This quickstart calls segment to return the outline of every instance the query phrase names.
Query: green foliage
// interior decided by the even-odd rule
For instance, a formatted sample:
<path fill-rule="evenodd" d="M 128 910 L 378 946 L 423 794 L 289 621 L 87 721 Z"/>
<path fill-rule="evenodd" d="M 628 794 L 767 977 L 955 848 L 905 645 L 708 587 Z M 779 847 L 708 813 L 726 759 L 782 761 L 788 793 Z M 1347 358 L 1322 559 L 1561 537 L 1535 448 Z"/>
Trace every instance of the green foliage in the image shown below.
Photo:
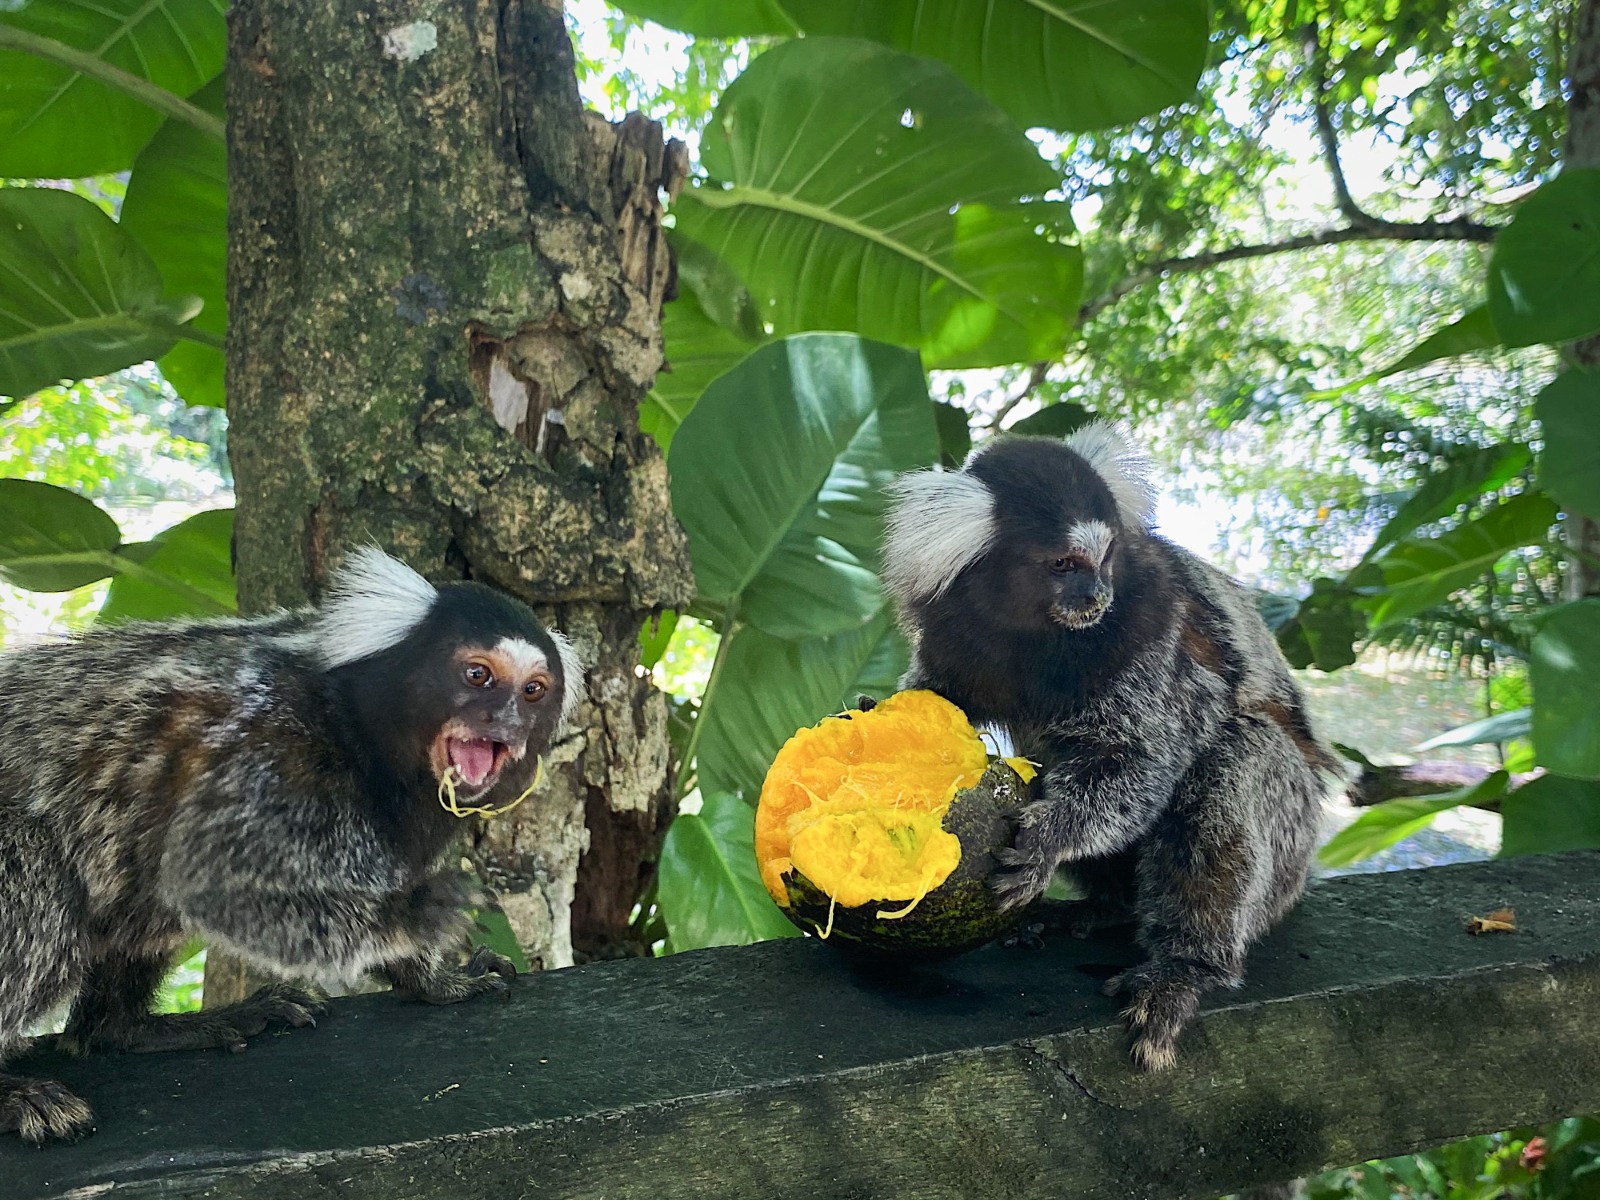
<path fill-rule="evenodd" d="M 95 204 L 70 192 L 49 188 L 4 188 L 0 190 L 0 258 L 8 269 L 0 275 L 0 395 L 20 398 L 62 379 L 104 374 L 167 352 L 185 332 L 180 325 L 198 310 L 194 297 L 167 298 L 160 275 L 148 254 Z"/>
<path fill-rule="evenodd" d="M 0 580 L 31 590 L 50 592 L 70 591 L 106 577 L 112 572 L 111 560 L 122 539 L 116 522 L 93 502 L 64 489 L 49 484 L 0 477 Z"/>
<path fill-rule="evenodd" d="M 1501 340 L 1495 328 L 1486 303 L 1472 309 L 1428 336 L 1401 357 L 1350 384 L 1318 394 L 1323 397 L 1339 396 L 1355 388 L 1398 374 L 1471 353 L 1493 349 L 1501 345 Z"/>
<path fill-rule="evenodd" d="M 1093 0 L 1055 0 L 1047 5 L 1019 0 L 883 0 L 870 4 L 851 4 L 830 0 L 772 0 L 735 4 L 709 0 L 624 0 L 620 8 L 685 32 L 722 38 L 803 34 L 863 38 L 950 64 L 970 86 L 1000 106 L 1021 128 L 1092 129 L 1121 124 L 1190 97 L 1207 56 L 1209 25 L 1208 0 L 1128 0 L 1112 5 Z"/>
<path fill-rule="evenodd" d="M 672 441 L 673 509 L 690 537 L 700 604 L 737 612 L 737 618 L 778 637 L 798 638 L 830 634 L 864 625 L 884 604 L 876 570 L 886 485 L 897 472 L 934 461 L 938 446 L 925 385 L 915 354 L 845 335 L 811 333 L 764 346 L 709 388 Z"/>
<path fill-rule="evenodd" d="M 1341 867 L 1371 856 L 1409 837 L 1430 825 L 1438 813 L 1465 805 L 1482 805 L 1503 795 L 1509 777 L 1505 771 L 1496 771 L 1478 784 L 1437 796 L 1395 799 L 1371 806 L 1327 842 L 1319 851 L 1319 861 L 1325 867 Z"/>
<path fill-rule="evenodd" d="M 860 691 L 886 695 L 905 668 L 909 655 L 885 602 L 876 571 L 886 500 L 883 487 L 897 472 L 934 463 L 941 451 L 932 407 L 915 353 L 841 334 L 805 334 L 763 345 L 709 387 L 674 437 L 671 453 L 675 511 L 689 534 L 699 594 L 693 611 L 714 618 L 721 636 L 700 704 L 679 728 L 680 793 L 697 783 L 702 795 L 715 799 L 715 821 L 702 820 L 664 847 L 658 901 L 675 950 L 752 936 L 747 909 L 770 910 L 764 891 L 747 895 L 724 873 L 699 885 L 706 894 L 724 897 L 720 914 L 691 915 L 685 906 L 698 871 L 720 870 L 721 846 L 745 828 L 769 764 L 793 732 L 849 705 Z M 735 822 L 724 799 L 747 810 Z"/>
<path fill-rule="evenodd" d="M 224 406 L 222 337 L 226 328 L 226 154 L 224 145 L 188 124 L 169 118 L 135 160 L 119 224 L 151 256 L 168 289 L 198 296 L 204 304 L 190 325 L 216 339 L 215 345 L 183 340 L 158 360 L 160 369 L 189 404 Z M 192 97 L 190 102 L 220 117 L 223 111 L 223 79 L 219 76 Z"/>
<path fill-rule="evenodd" d="M 663 849 L 656 900 L 670 932 L 670 949 L 679 950 L 721 945 L 735 945 L 796 935 L 800 933 L 782 914 L 760 881 L 753 844 L 754 809 L 738 796 L 714 791 L 705 794 L 699 811 L 680 814 L 670 828 Z"/>
<path fill-rule="evenodd" d="M 1501 854 L 1505 856 L 1600 848 L 1600 783 L 1550 774 L 1531 779 L 1502 800 L 1501 811 L 1503 817 Z"/>
<path fill-rule="evenodd" d="M 1544 433 L 1545 443 L 1540 465 L 1540 482 L 1545 491 L 1569 512 L 1600 514 L 1600 370 L 1564 372 L 1544 388 L 1535 399 L 1535 409 Z"/>
<path fill-rule="evenodd" d="M 1408 1155 L 1323 1174 L 1308 1181 L 1307 1200 L 1393 1200 L 1397 1197 L 1434 1198 L 1441 1200 L 1592 1200 L 1600 1191 L 1600 1119 L 1574 1118 L 1543 1126 L 1471 1138 L 1416 1155 Z"/>
<path fill-rule="evenodd" d="M 1588 598 L 1554 608 L 1543 619 L 1533 641 L 1529 667 L 1534 693 L 1532 740 L 1539 763 L 1555 773 L 1587 779 L 1600 779 L 1600 650 L 1600 598 Z"/>
<path fill-rule="evenodd" d="M 234 511 L 228 508 L 201 512 L 158 534 L 147 543 L 122 547 L 121 555 L 139 564 L 138 573 L 124 571 L 114 576 L 99 617 L 102 622 L 117 622 L 232 613 L 238 609 L 231 554 Z"/>
<path fill-rule="evenodd" d="M 0 50 L 0 176 L 24 178 L 71 178 L 126 170 L 160 125 L 161 117 L 140 100 L 61 63 L 14 49 Z M 192 94 L 221 71 L 226 41 L 224 0 L 97 0 L 91 4 L 68 0 L 34 0 L 0 6 L 0 24 L 38 35 L 112 65 L 179 97 Z"/>
<path fill-rule="evenodd" d="M 156 536 L 150 543 L 124 545 L 116 521 L 93 502 L 61 487 L 29 480 L 0 478 L 0 580 L 32 591 L 67 592 L 113 576 L 117 577 L 107 601 L 109 620 L 141 615 L 221 614 L 235 611 L 228 549 L 232 512 L 200 514 Z"/>
<path fill-rule="evenodd" d="M 1600 169 L 1567 169 L 1523 202 L 1509 226 L 1498 236 L 1489 274 L 1489 306 L 1496 329 L 1505 345 L 1518 346 L 1580 338 L 1600 330 Z"/>
<path fill-rule="evenodd" d="M 706 177 L 680 196 L 673 207 L 680 231 L 727 263 L 748 286 L 765 321 L 780 335 L 811 329 L 853 330 L 869 338 L 920 349 L 931 365 L 974 367 L 1057 355 L 1075 319 L 1082 266 L 1067 205 L 1042 199 L 1059 181 L 1022 132 L 942 65 L 860 41 L 809 37 L 765 52 L 727 89 L 700 146 Z M 850 96 L 850 104 L 823 104 L 814 99 L 825 93 Z"/>
<path fill-rule="evenodd" d="M 1384 592 L 1373 613 L 1373 624 L 1380 625 L 1414 616 L 1477 581 L 1512 550 L 1546 542 L 1558 513 L 1553 502 L 1537 492 L 1525 492 L 1434 538 L 1405 537 L 1375 561 L 1384 577 Z"/>

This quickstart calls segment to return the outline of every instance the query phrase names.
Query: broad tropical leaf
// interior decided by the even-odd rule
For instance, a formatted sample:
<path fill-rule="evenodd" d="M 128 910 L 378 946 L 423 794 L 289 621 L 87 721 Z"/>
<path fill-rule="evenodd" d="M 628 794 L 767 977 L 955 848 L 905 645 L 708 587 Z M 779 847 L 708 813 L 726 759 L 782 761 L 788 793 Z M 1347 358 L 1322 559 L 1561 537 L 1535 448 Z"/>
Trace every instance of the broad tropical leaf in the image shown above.
<path fill-rule="evenodd" d="M 1526 707 L 1500 713 L 1450 729 L 1413 747 L 1418 754 L 1446 747 L 1503 743 L 1529 735 L 1531 727 L 1531 709 Z"/>
<path fill-rule="evenodd" d="M 1496 347 L 1501 344 L 1487 305 L 1482 304 L 1433 332 L 1400 358 L 1368 374 L 1342 385 L 1314 393 L 1312 398 L 1321 399 L 1334 398 L 1381 379 L 1442 360 Z"/>
<path fill-rule="evenodd" d="M 1097 418 L 1095 414 L 1083 406 L 1072 402 L 1060 402 L 1041 408 L 1038 412 L 1016 422 L 1008 428 L 1007 432 L 1024 435 L 1063 438 Z"/>
<path fill-rule="evenodd" d="M 191 326 L 221 338 L 226 329 L 226 152 L 223 144 L 185 123 L 169 118 L 135 160 L 119 222 L 153 258 L 169 290 L 197 295 L 204 304 Z M 159 360 L 160 369 L 187 403 L 221 408 L 225 404 L 223 352 L 219 346 L 182 341 Z M 220 117 L 223 113 L 223 81 L 220 76 L 190 99 L 199 107 Z"/>
<path fill-rule="evenodd" d="M 1376 600 L 1371 624 L 1375 627 L 1416 615 L 1484 577 L 1485 573 L 1511 550 L 1544 542 L 1557 515 L 1556 505 L 1541 493 L 1525 492 L 1436 538 L 1410 538 L 1402 540 L 1376 562 L 1383 572 L 1385 591 Z"/>
<path fill-rule="evenodd" d="M 1482 804 L 1502 795 L 1509 780 L 1507 772 L 1497 771 L 1475 785 L 1433 797 L 1404 798 L 1384 802 L 1366 809 L 1359 817 L 1328 841 L 1319 851 L 1318 860 L 1326 867 L 1341 867 L 1369 857 L 1426 828 L 1440 812 L 1465 805 Z"/>
<path fill-rule="evenodd" d="M 91 583 L 113 574 L 115 551 L 122 540 L 119 528 L 111 516 L 88 499 L 66 489 L 39 482 L 0 477 L 0 579 L 20 588 L 44 592 L 66 592 Z"/>
<path fill-rule="evenodd" d="M 126 170 L 163 121 L 161 115 L 141 101 L 53 61 L 17 50 L 0 50 L 0 177 L 73 178 Z M 187 97 L 221 72 L 226 44 L 225 0 L 27 0 L 0 5 L 0 22 L 84 52 L 181 97 Z"/>
<path fill-rule="evenodd" d="M 168 352 L 179 336 L 179 324 L 193 315 L 199 304 L 192 297 L 164 300 L 161 275 L 147 253 L 93 202 L 59 188 L 0 188 L 0 390 L 0 395 L 20 398 L 60 381 L 102 375 Z"/>
<path fill-rule="evenodd" d="M 862 626 L 884 603 L 876 572 L 885 504 L 883 488 L 897 472 L 935 462 L 937 442 L 930 402 L 916 354 L 843 334 L 810 334 L 765 345 L 711 385 L 676 434 L 670 456 L 674 512 L 689 535 L 700 604 L 735 610 L 738 619 L 780 637 L 818 636 Z"/>
<path fill-rule="evenodd" d="M 723 792 L 704 793 L 700 812 L 678 814 L 668 831 L 659 865 L 657 901 L 669 931 L 669 947 L 674 952 L 723 945 L 738 945 L 800 934 L 798 929 L 783 916 L 760 880 L 753 844 L 754 807 L 737 797 Z"/>
<path fill-rule="evenodd" d="M 1600 515 L 1600 371 L 1565 371 L 1543 389 L 1535 400 L 1535 410 L 1544 431 L 1544 448 L 1540 460 L 1539 481 L 1542 488 L 1569 512 Z"/>
<path fill-rule="evenodd" d="M 861 4 L 830 0 L 758 0 L 752 3 L 729 3 L 725 0 L 623 0 L 623 10 L 702 37 L 784 36 L 799 33 L 866 38 L 950 64 L 967 83 L 1004 109 L 1020 127 L 1085 130 L 1127 123 L 1184 100 L 1192 94 L 1207 57 L 1210 13 L 1206 0 L 880 0 Z"/>
<path fill-rule="evenodd" d="M 1600 783 L 1545 774 L 1530 781 L 1515 790 L 1502 801 L 1502 856 L 1600 848 Z"/>
<path fill-rule="evenodd" d="M 1521 203 L 1512 222 L 1497 236 L 1489 271 L 1489 306 L 1494 326 L 1508 347 L 1576 339 L 1600 330 L 1600 169 L 1568 168 Z"/>
<path fill-rule="evenodd" d="M 218 509 L 200 513 L 155 535 L 151 542 L 142 547 L 122 547 L 121 556 L 131 560 L 114 577 L 97 619 L 104 622 L 229 614 L 238 610 L 231 554 L 233 509 Z"/>
<path fill-rule="evenodd" d="M 1416 488 L 1379 531 L 1362 560 L 1365 564 L 1401 539 L 1423 526 L 1453 515 L 1462 505 L 1503 486 L 1530 464 L 1533 455 L 1526 445 L 1506 443 L 1455 454 L 1442 460 L 1438 468 Z"/>
<path fill-rule="evenodd" d="M 640 426 L 655 439 L 665 453 L 669 453 L 673 436 L 709 384 L 741 362 L 764 338 L 746 339 L 710 318 L 695 291 L 684 288 L 676 299 L 663 307 L 662 326 L 667 365 L 658 376 L 640 411 Z"/>
<path fill-rule="evenodd" d="M 1549 611 L 1541 622 L 1532 644 L 1529 667 L 1534 693 L 1532 739 L 1538 763 L 1557 774 L 1600 780 L 1600 599 L 1590 598 L 1566 604 Z"/>
<path fill-rule="evenodd" d="M 753 804 L 775 754 L 796 731 L 854 703 L 857 691 L 885 694 L 894 689 L 882 686 L 899 673 L 893 669 L 899 647 L 884 647 L 885 640 L 899 638 L 890 614 L 885 610 L 863 628 L 827 637 L 793 640 L 775 638 L 749 626 L 737 628 L 721 652 L 726 656 L 721 675 L 699 718 L 704 723 L 697 761 L 702 788 L 742 793 Z"/>
<path fill-rule="evenodd" d="M 730 266 L 760 304 L 763 318 L 779 335 L 813 329 L 853 330 L 880 341 L 919 348 L 930 366 L 982 366 L 1049 358 L 1058 354 L 1075 321 L 1083 267 L 1066 202 L 1044 200 L 1060 181 L 1029 140 L 995 107 L 971 91 L 944 65 L 862 41 L 809 36 L 764 52 L 725 92 L 700 147 L 708 177 L 681 195 L 674 206 L 679 229 Z"/>

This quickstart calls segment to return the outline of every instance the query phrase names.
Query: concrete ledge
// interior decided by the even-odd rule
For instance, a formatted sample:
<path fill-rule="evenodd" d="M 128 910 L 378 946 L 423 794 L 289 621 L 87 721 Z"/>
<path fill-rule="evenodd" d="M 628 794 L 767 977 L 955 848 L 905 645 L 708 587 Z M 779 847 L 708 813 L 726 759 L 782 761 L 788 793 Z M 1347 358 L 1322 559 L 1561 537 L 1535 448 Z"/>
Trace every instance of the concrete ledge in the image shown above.
<path fill-rule="evenodd" d="M 507 998 L 436 1010 L 376 995 L 338 1002 L 321 1027 L 255 1043 L 245 1055 L 179 1054 L 66 1061 L 41 1054 L 21 1069 L 62 1077 L 96 1106 L 101 1130 L 80 1145 L 36 1150 L 0 1139 L 0 1197 L 206 1197 L 260 1200 L 457 1200 L 461 1197 L 746 1200 L 1203 1197 L 1528 1122 L 1600 1109 L 1600 851 L 1325 881 L 1253 957 L 1246 989 L 1209 999 L 1172 1072 L 1151 1078 L 1130 1071 L 1114 1003 L 1098 995 L 1099 980 L 1134 956 L 1127 945 L 1057 940 L 1040 949 L 991 947 L 939 968 L 862 974 L 821 943 L 798 940 L 557 972 L 522 980 Z M 1464 922 L 1504 904 L 1517 909 L 1517 933 L 1469 937 Z"/>

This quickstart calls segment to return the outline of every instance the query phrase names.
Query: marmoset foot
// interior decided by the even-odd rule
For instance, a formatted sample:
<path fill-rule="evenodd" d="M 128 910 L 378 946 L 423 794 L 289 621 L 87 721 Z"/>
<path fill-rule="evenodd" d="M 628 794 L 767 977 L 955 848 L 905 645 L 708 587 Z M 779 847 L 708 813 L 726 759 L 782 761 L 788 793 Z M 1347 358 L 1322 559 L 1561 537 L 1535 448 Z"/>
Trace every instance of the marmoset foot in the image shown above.
<path fill-rule="evenodd" d="M 125 1025 L 103 1024 L 88 1030 L 70 1028 L 57 1039 L 57 1047 L 67 1053 L 83 1054 L 95 1049 L 114 1049 L 141 1053 L 220 1048 L 236 1052 L 244 1050 L 249 1039 L 275 1029 L 315 1027 L 317 1016 L 326 1010 L 326 999 L 309 990 L 285 983 L 266 986 L 242 1002 L 220 1008 L 186 1013 L 144 1015 Z"/>
<path fill-rule="evenodd" d="M 1197 1012 L 1200 990 L 1185 972 L 1163 969 L 1159 963 L 1148 962 L 1107 980 L 1102 990 L 1108 996 L 1128 996 L 1129 1002 L 1123 1013 L 1132 1035 L 1131 1056 L 1136 1066 L 1145 1071 L 1158 1071 L 1171 1067 L 1176 1060 L 1176 1043 L 1180 1034 Z"/>
<path fill-rule="evenodd" d="M 390 967 L 386 972 L 397 990 L 428 1003 L 443 1005 L 457 1003 L 485 993 L 505 990 L 516 977 L 516 969 L 509 959 L 485 947 L 479 947 L 463 967 L 445 966 L 437 963 L 413 961 Z"/>
<path fill-rule="evenodd" d="M 58 1081 L 22 1078 L 0 1074 L 0 1132 L 17 1132 L 27 1142 L 38 1146 L 50 1141 L 75 1141 L 94 1130 L 94 1116 L 88 1104 Z"/>

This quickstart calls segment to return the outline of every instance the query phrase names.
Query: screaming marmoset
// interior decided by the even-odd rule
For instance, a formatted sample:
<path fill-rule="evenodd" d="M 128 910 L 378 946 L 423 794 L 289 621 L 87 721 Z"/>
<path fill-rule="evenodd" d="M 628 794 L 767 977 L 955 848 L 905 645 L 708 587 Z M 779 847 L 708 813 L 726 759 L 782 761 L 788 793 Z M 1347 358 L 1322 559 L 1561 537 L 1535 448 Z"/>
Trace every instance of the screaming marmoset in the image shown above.
<path fill-rule="evenodd" d="M 28 1026 L 70 1001 L 63 1048 L 142 1050 L 237 1046 L 272 1025 L 311 1025 L 320 1002 L 288 984 L 267 988 L 237 1006 L 186 1014 L 152 1015 L 148 1008 L 175 951 L 193 936 L 278 975 L 349 979 L 376 972 L 419 1000 L 447 1004 L 502 987 L 514 973 L 506 959 L 482 949 L 463 965 L 457 956 L 479 897 L 449 852 L 459 821 L 440 804 L 441 789 L 472 803 L 521 794 L 582 694 L 582 668 L 568 642 L 515 600 L 477 583 L 433 585 L 396 559 L 369 547 L 349 557 L 320 608 L 261 618 L 100 627 L 64 643 L 36 645 L 0 655 L 0 1126 L 34 1142 L 78 1136 L 93 1127 L 90 1107 L 60 1084 L 4 1073 Z"/>
<path fill-rule="evenodd" d="M 1135 1061 L 1150 1069 L 1172 1063 L 1176 1038 L 1207 988 L 1239 985 L 1246 949 L 1294 904 L 1304 889 L 1318 829 L 1325 775 L 1339 773 L 1338 762 L 1313 733 L 1302 696 L 1248 592 L 1219 571 L 1150 531 L 1153 500 L 1145 457 L 1112 425 L 1096 421 L 1063 441 L 1003 436 L 976 451 L 960 472 L 924 471 L 897 480 L 885 549 L 885 575 L 916 651 L 902 688 L 930 688 L 964 709 L 973 722 L 1001 725 L 1044 768 L 994 885 L 1006 904 L 1017 907 L 1042 895 L 1059 863 L 1069 863 L 1090 891 L 1080 917 L 1085 926 L 1135 916 L 1147 960 L 1107 985 L 1127 997 Z"/>

